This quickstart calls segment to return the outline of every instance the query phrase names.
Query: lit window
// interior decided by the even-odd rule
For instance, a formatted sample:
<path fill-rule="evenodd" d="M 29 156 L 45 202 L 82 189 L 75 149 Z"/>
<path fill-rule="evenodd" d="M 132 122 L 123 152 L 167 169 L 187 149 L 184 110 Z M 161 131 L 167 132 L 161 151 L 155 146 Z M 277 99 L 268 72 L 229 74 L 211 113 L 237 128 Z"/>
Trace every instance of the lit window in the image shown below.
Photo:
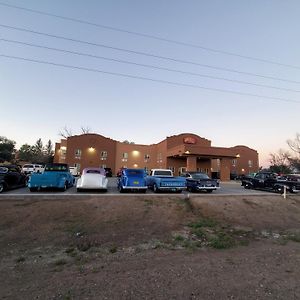
<path fill-rule="evenodd" d="M 82 152 L 81 149 L 76 149 L 75 152 L 75 157 L 76 159 L 80 159 L 81 157 Z"/>
<path fill-rule="evenodd" d="M 127 161 L 128 157 L 128 153 L 123 153 L 122 156 L 122 161 L 125 162 Z"/>
<path fill-rule="evenodd" d="M 237 159 L 233 159 L 232 162 L 232 166 L 234 166 L 234 168 L 237 164 Z"/>
<path fill-rule="evenodd" d="M 106 151 L 101 151 L 100 158 L 102 160 L 106 160 L 107 156 L 108 156 L 108 152 Z"/>
<path fill-rule="evenodd" d="M 252 160 L 248 160 L 248 166 L 251 167 L 253 166 L 253 161 Z"/>

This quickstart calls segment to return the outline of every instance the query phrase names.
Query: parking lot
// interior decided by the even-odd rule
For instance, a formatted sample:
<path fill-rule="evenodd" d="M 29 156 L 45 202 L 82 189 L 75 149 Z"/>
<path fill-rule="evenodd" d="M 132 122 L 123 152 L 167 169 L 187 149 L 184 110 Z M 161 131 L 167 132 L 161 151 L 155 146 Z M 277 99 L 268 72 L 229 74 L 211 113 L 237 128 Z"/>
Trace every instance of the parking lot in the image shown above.
<path fill-rule="evenodd" d="M 53 190 L 43 190 L 35 193 L 31 193 L 27 187 L 12 190 L 4 192 L 0 195 L 0 197 L 4 195 L 25 195 L 55 194 L 53 195 L 60 194 L 71 194 L 76 195 L 74 194 L 81 195 L 88 194 L 109 195 L 120 194 L 117 188 L 117 180 L 116 176 L 111 178 L 107 178 L 109 179 L 108 184 L 108 189 L 107 193 L 101 192 L 102 191 L 89 190 L 79 193 L 76 190 L 76 186 L 70 188 L 64 192 Z M 220 182 L 220 189 L 212 192 L 213 193 L 209 194 L 202 192 L 196 193 L 199 195 L 239 195 L 241 194 L 246 195 L 269 194 L 269 192 L 264 192 L 264 191 L 244 189 L 241 185 L 241 181 L 232 181 L 228 182 Z M 154 194 L 153 191 L 148 189 L 146 194 Z M 121 195 L 127 195 L 131 193 L 126 193 Z M 161 193 L 161 195 L 166 195 L 166 193 Z M 182 193 L 187 193 L 186 191 Z M 158 193 L 154 195 L 159 195 Z"/>

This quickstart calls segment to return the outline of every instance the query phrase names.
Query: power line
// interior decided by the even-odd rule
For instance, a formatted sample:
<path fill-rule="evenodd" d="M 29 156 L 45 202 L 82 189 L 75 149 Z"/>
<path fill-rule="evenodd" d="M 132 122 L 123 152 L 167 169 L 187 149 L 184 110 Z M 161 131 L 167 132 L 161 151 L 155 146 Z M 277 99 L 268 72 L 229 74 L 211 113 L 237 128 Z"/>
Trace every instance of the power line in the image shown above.
<path fill-rule="evenodd" d="M 0 1 L 0 5 L 29 12 L 52 17 L 83 24 L 92 26 L 104 29 L 115 31 L 129 34 L 142 37 L 179 45 L 194 48 L 216 53 L 231 56 L 242 58 L 244 59 L 256 61 L 270 64 L 280 66 L 296 69 L 300 70 L 300 67 L 288 64 L 278 62 L 261 58 L 239 54 L 237 53 L 221 50 L 200 45 L 174 40 L 161 37 L 149 34 L 127 30 L 115 27 L 105 25 L 91 22 L 83 20 L 70 17 L 63 16 L 42 11 L 14 5 L 9 4 L 1 2 Z"/>
<path fill-rule="evenodd" d="M 14 30 L 31 33 L 35 34 L 49 37 L 78 43 L 93 46 L 100 47 L 113 50 L 125 52 L 127 53 L 140 55 L 150 57 L 161 59 L 169 61 L 176 62 L 193 65 L 199 66 L 212 69 L 230 72 L 245 75 L 280 81 L 284 82 L 297 83 L 299 84 L 300 82 L 281 78 L 257 74 L 233 69 L 214 66 L 206 64 L 203 64 L 196 62 L 184 60 L 163 56 L 137 51 L 116 47 L 106 45 L 87 41 L 70 38 L 63 36 L 55 35 L 27 29 L 3 24 L 0 24 L 0 27 L 2 27 Z"/>
<path fill-rule="evenodd" d="M 198 85 L 188 84 L 157 79 L 121 73 L 111 72 L 98 69 L 89 68 L 63 64 L 40 60 L 31 59 L 27 58 L 8 55 L 4 54 L 0 54 L 0 57 L 25 61 L 42 64 L 50 65 L 67 68 L 78 70 L 81 70 L 105 74 L 127 78 L 143 80 L 177 86 L 194 88 L 220 92 L 245 96 L 249 96 L 254 97 L 280 101 L 284 102 L 288 102 L 300 104 L 300 101 L 289 99 L 284 98 L 267 96 L 256 94 L 247 93 L 230 90 L 221 89 L 206 87 Z"/>
<path fill-rule="evenodd" d="M 250 82 L 231 79 L 226 78 L 222 77 L 213 76 L 202 74 L 174 69 L 168 68 L 155 66 L 151 65 L 138 63 L 130 61 L 116 59 L 100 56 L 90 54 L 86 53 L 57 48 L 40 45 L 15 40 L 7 39 L 0 38 L 0 41 L 18 44 L 24 45 L 37 48 L 45 49 L 58 52 L 77 55 L 82 56 L 109 61 L 120 63 L 127 64 L 160 70 L 184 74 L 201 77 L 217 80 L 221 80 L 236 83 L 249 85 L 267 88 L 285 91 L 299 93 L 300 91 L 298 90 L 277 87 L 273 86 Z"/>

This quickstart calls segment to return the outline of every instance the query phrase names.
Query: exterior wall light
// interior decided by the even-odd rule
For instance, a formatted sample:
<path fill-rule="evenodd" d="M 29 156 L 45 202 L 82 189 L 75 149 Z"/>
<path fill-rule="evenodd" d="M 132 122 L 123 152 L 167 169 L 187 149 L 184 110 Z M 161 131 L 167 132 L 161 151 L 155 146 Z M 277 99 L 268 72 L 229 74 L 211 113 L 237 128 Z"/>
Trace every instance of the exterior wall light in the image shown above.
<path fill-rule="evenodd" d="M 240 158 L 240 154 L 236 154 L 236 158 Z"/>
<path fill-rule="evenodd" d="M 67 148 L 66 146 L 62 146 L 61 145 L 60 150 L 64 151 L 68 149 Z"/>
<path fill-rule="evenodd" d="M 136 168 L 138 167 L 138 164 L 135 164 L 133 165 L 135 169 Z"/>
<path fill-rule="evenodd" d="M 133 156 L 136 156 L 134 157 L 139 156 L 140 152 L 136 150 L 135 150 L 133 151 L 132 152 Z"/>
<path fill-rule="evenodd" d="M 186 150 L 188 151 L 183 152 L 186 154 L 190 154 L 190 151 Z"/>
<path fill-rule="evenodd" d="M 91 154 L 92 153 L 95 151 L 95 148 L 93 147 L 89 147 L 88 150 Z"/>
<path fill-rule="evenodd" d="M 243 168 L 240 170 L 243 172 L 245 172 L 245 169 Z"/>

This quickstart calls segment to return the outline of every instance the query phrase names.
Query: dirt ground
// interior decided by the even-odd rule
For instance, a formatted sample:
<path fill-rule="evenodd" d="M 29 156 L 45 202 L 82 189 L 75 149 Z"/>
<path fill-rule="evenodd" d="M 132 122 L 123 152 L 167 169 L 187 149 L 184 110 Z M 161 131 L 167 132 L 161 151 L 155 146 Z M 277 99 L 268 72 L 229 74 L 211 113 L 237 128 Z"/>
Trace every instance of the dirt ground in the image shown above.
<path fill-rule="evenodd" d="M 1 256 L 0 275 L 0 299 L 300 299 L 300 195 L 291 195 L 286 199 L 279 195 L 270 195 L 264 196 L 192 196 L 176 195 L 99 196 L 63 197 L 33 198 L 29 200 L 0 199 L 0 252 Z"/>

